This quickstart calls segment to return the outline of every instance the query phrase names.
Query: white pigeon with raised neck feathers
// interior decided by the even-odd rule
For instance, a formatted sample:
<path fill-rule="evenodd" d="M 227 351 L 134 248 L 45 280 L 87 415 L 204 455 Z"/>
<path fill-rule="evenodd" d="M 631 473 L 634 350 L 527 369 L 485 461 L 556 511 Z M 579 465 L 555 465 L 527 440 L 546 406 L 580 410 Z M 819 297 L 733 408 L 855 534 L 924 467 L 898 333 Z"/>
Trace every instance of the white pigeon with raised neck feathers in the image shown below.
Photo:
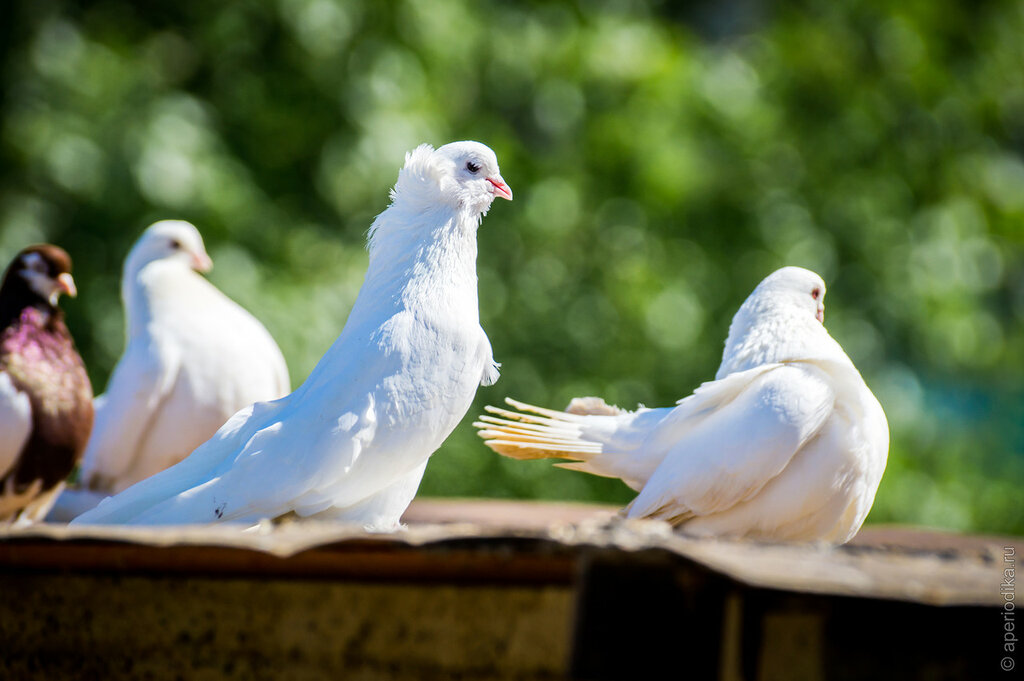
<path fill-rule="evenodd" d="M 95 425 L 83 459 L 81 477 L 87 490 L 108 494 L 120 491 L 182 460 L 211 436 L 237 410 L 256 401 L 277 399 L 291 389 L 283 355 L 263 324 L 199 274 L 213 267 L 198 230 L 189 222 L 170 220 L 154 223 L 142 233 L 125 260 L 121 287 L 126 316 L 126 347 L 108 383 L 106 392 L 98 399 Z"/>
<path fill-rule="evenodd" d="M 639 494 L 623 512 L 630 518 L 661 518 L 697 535 L 724 535 L 783 540 L 843 543 L 854 537 L 870 510 L 887 460 L 889 433 L 883 410 L 844 351 L 823 327 L 825 284 L 816 273 L 797 267 L 784 267 L 763 280 L 734 316 L 716 380 L 704 384 L 674 407 L 626 412 L 595 398 L 575 398 L 565 413 L 507 400 L 523 412 L 487 407 L 502 418 L 484 415 L 476 425 L 489 448 L 518 459 L 557 458 L 576 460 L 562 467 L 621 479 Z"/>
<path fill-rule="evenodd" d="M 477 142 L 457 142 L 434 149 L 424 144 L 408 154 L 387 208 L 370 228 L 368 271 L 342 333 L 303 385 L 290 395 L 273 402 L 255 404 L 237 413 L 208 441 L 183 462 L 107 500 L 74 521 L 78 523 L 169 524 L 227 522 L 253 523 L 292 512 L 299 516 L 343 520 L 381 531 L 395 528 L 418 487 L 428 459 L 465 415 L 479 385 L 490 385 L 499 378 L 490 343 L 479 322 L 476 267 L 478 225 L 495 197 L 512 198 L 491 149 Z"/>

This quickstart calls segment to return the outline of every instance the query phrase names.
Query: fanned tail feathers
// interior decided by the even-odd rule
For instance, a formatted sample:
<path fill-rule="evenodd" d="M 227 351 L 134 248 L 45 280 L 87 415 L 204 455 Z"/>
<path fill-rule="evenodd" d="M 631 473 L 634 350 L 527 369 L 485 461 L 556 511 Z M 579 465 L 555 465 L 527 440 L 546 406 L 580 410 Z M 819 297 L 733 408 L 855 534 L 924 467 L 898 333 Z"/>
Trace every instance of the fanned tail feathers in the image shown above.
<path fill-rule="evenodd" d="M 602 443 L 585 439 L 582 426 L 588 417 L 582 414 L 555 411 L 506 398 L 506 403 L 520 411 L 514 411 L 487 405 L 484 410 L 496 416 L 483 415 L 473 425 L 479 429 L 478 434 L 491 449 L 504 456 L 523 460 L 553 458 L 584 461 L 602 452 Z M 567 468 L 576 468 L 575 464 L 560 464 Z"/>

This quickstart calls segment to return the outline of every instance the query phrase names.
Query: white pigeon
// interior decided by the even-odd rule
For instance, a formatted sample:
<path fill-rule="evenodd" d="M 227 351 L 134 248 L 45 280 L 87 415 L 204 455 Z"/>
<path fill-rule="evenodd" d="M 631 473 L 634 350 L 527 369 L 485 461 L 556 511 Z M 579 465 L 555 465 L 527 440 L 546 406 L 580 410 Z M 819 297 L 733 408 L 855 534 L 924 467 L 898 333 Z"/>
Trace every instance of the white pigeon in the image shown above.
<path fill-rule="evenodd" d="M 418 487 L 428 459 L 465 415 L 479 385 L 490 385 L 499 378 L 490 343 L 479 322 L 476 266 L 478 226 L 495 197 L 513 198 L 492 151 L 481 143 L 464 141 L 434 149 L 424 144 L 408 154 L 391 196 L 391 204 L 370 226 L 368 271 L 342 333 L 305 382 L 289 396 L 273 402 L 259 402 L 239 412 L 183 462 L 107 500 L 74 523 L 172 524 L 226 522 L 251 523 L 288 514 L 357 523 L 375 531 L 395 528 Z"/>
<path fill-rule="evenodd" d="M 237 410 L 256 401 L 276 399 L 288 393 L 291 385 L 283 355 L 263 325 L 199 274 L 213 267 L 198 230 L 188 222 L 159 221 L 145 230 L 127 256 L 123 270 L 122 293 L 126 315 L 127 346 L 110 379 L 105 394 L 97 399 L 95 425 L 83 459 L 81 476 L 88 490 L 114 494 L 180 461 L 217 431 Z"/>
<path fill-rule="evenodd" d="M 561 466 L 602 476 L 620 478 L 639 494 L 623 512 L 630 518 L 662 518 L 692 534 L 744 536 L 766 539 L 844 543 L 855 535 L 870 510 L 886 463 L 890 436 L 884 412 L 847 355 L 823 327 L 825 284 L 817 274 L 802 268 L 784 267 L 764 279 L 734 315 L 716 380 L 703 384 L 674 408 L 621 410 L 595 398 L 576 398 L 565 413 L 507 400 L 512 406 L 535 415 L 487 407 L 504 418 L 485 416 L 476 424 L 487 445 L 501 454 L 519 459 L 562 458 L 576 461 Z"/>

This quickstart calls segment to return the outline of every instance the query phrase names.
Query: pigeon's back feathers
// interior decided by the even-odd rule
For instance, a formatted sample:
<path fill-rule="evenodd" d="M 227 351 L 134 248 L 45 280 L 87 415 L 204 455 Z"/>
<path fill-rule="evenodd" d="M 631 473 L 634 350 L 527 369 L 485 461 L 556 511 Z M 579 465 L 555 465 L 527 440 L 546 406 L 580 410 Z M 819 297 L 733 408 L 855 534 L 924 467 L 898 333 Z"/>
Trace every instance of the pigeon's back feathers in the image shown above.
<path fill-rule="evenodd" d="M 784 470 L 796 453 L 817 435 L 832 411 L 835 396 L 827 380 L 814 367 L 801 363 L 773 366 L 752 376 L 734 375 L 743 388 L 729 402 L 717 405 L 698 418 L 685 420 L 679 425 L 690 426 L 667 451 L 663 460 L 629 508 L 629 514 L 638 517 L 658 517 L 678 523 L 689 518 L 723 512 L 752 497 Z M 743 414 L 741 425 L 736 422 L 736 413 Z"/>

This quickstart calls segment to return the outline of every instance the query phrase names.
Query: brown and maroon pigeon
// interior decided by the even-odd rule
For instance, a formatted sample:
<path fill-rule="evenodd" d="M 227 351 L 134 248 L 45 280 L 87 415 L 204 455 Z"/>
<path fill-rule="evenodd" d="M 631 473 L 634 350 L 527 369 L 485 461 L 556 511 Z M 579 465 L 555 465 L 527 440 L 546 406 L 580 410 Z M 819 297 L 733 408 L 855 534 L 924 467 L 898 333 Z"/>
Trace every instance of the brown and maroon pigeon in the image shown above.
<path fill-rule="evenodd" d="M 71 259 L 64 250 L 54 245 L 44 244 L 28 247 L 19 253 L 7 269 L 0 287 L 0 523 L 41 521 L 63 488 L 65 479 L 78 461 L 88 440 L 93 422 L 92 387 L 57 302 L 61 294 L 77 295 L 71 272 Z"/>

